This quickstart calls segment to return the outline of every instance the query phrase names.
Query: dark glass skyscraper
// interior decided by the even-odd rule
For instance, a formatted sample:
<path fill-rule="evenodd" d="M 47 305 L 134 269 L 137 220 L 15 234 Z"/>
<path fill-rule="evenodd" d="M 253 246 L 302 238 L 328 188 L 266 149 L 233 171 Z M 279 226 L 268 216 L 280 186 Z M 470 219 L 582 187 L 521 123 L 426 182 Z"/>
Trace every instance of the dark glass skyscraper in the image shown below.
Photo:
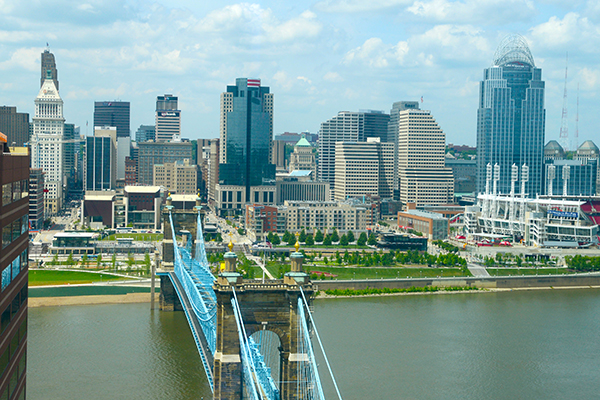
<path fill-rule="evenodd" d="M 516 164 L 520 169 L 524 165 L 529 166 L 529 178 L 525 185 L 526 196 L 533 197 L 542 193 L 543 160 L 545 129 L 544 82 L 541 78 L 541 69 L 535 67 L 533 57 L 524 38 L 519 35 L 510 35 L 501 42 L 494 56 L 493 66 L 484 70 L 484 77 L 480 85 L 479 109 L 477 115 L 477 192 L 485 192 L 486 182 L 486 167 L 488 163 L 493 165 L 498 164 L 500 168 L 500 175 L 498 183 L 498 192 L 509 194 L 511 186 L 511 165 Z M 520 192 L 521 182 L 516 183 L 516 193 Z"/>
<path fill-rule="evenodd" d="M 273 118 L 273 96 L 269 91 L 269 87 L 261 86 L 260 79 L 237 78 L 235 86 L 227 86 L 227 91 L 221 95 L 221 149 L 219 172 L 219 184 L 224 185 L 244 186 L 246 190 L 246 199 L 250 199 L 250 187 L 268 184 L 274 184 L 275 176 L 275 165 L 271 163 L 272 124 Z"/>
<path fill-rule="evenodd" d="M 94 127 L 112 126 L 117 128 L 117 137 L 126 137 L 130 136 L 130 102 L 116 101 L 100 101 L 94 103 Z"/>
<path fill-rule="evenodd" d="M 54 82 L 57 90 L 59 90 L 58 73 L 56 66 L 55 58 L 53 52 L 52 54 L 47 48 L 41 55 L 41 72 L 40 87 L 42 86 L 47 76 L 47 71 L 50 70 L 52 79 Z"/>

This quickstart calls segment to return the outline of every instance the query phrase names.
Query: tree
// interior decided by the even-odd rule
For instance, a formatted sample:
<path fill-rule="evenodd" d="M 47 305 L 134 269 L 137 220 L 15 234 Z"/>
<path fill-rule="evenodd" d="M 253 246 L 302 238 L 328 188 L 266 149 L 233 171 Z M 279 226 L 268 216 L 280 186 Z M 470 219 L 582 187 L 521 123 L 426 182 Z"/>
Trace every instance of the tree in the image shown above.
<path fill-rule="evenodd" d="M 374 233 L 370 233 L 369 237 L 368 235 L 368 240 L 367 244 L 371 246 L 373 246 L 377 244 L 377 238 L 375 234 Z"/>
<path fill-rule="evenodd" d="M 151 262 L 149 253 L 145 253 L 144 262 L 145 269 L 145 273 L 148 274 L 150 273 Z"/>
<path fill-rule="evenodd" d="M 102 255 L 100 254 L 98 254 L 97 259 L 97 268 L 100 269 L 102 265 L 101 263 L 102 261 Z"/>
<path fill-rule="evenodd" d="M 75 264 L 72 253 L 69 253 L 66 263 L 67 265 L 71 266 Z"/>
<path fill-rule="evenodd" d="M 354 235 L 352 231 L 350 229 L 346 234 L 349 243 L 355 242 L 354 241 L 356 240 Z"/>
<path fill-rule="evenodd" d="M 306 235 L 305 243 L 310 246 L 314 245 L 314 239 L 312 235 Z"/>
<path fill-rule="evenodd" d="M 87 268 L 88 256 L 87 254 L 84 254 L 82 258 L 82 264 L 84 268 Z"/>
<path fill-rule="evenodd" d="M 325 256 L 323 259 L 324 264 L 327 265 L 328 265 L 329 261 L 327 257 Z"/>
<path fill-rule="evenodd" d="M 320 229 L 319 228 L 315 234 L 314 241 L 317 242 L 323 242 L 324 238 L 324 236 Z"/>
<path fill-rule="evenodd" d="M 283 242 L 289 243 L 290 239 L 290 236 L 294 236 L 286 229 L 284 233 L 282 238 Z"/>
<path fill-rule="evenodd" d="M 332 243 L 331 237 L 328 233 L 328 236 L 327 234 L 323 240 L 323 245 L 328 246 L 330 246 Z"/>
<path fill-rule="evenodd" d="M 349 242 L 348 238 L 345 234 L 341 236 L 339 243 L 343 246 L 347 246 Z"/>
<path fill-rule="evenodd" d="M 284 241 L 286 241 L 288 245 L 292 246 L 296 243 L 296 239 L 295 235 L 294 235 L 290 233 L 288 236 L 287 240 Z"/>
<path fill-rule="evenodd" d="M 361 232 L 361 233 L 357 241 L 357 245 L 362 246 L 364 246 L 367 242 L 367 236 L 365 232 Z"/>
<path fill-rule="evenodd" d="M 332 242 L 336 242 L 340 241 L 340 238 L 336 228 L 334 228 L 332 233 L 331 236 L 331 240 Z"/>
<path fill-rule="evenodd" d="M 116 259 L 116 253 L 113 253 L 112 255 L 111 262 L 112 266 L 116 273 L 116 264 L 117 266 Z"/>
<path fill-rule="evenodd" d="M 298 241 L 302 243 L 304 243 L 306 240 L 306 234 L 305 229 L 302 229 L 298 238 Z"/>

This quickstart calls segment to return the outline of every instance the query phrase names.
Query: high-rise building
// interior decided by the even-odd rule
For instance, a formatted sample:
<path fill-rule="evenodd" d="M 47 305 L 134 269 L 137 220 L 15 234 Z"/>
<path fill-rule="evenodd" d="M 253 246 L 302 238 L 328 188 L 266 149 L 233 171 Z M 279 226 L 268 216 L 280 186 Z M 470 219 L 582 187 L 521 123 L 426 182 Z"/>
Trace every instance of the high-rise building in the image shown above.
<path fill-rule="evenodd" d="M 98 101 L 94 103 L 93 126 L 112 126 L 117 128 L 117 137 L 130 137 L 130 102 L 118 101 Z"/>
<path fill-rule="evenodd" d="M 229 187 L 220 195 L 229 198 L 235 195 L 235 199 L 231 202 L 227 199 L 227 208 L 234 208 L 240 214 L 243 210 L 242 205 L 248 202 L 263 202 L 263 198 L 258 192 L 266 193 L 269 204 L 274 202 L 273 193 L 266 186 L 274 186 L 275 176 L 275 165 L 271 163 L 272 157 L 273 107 L 273 95 L 269 91 L 269 87 L 261 86 L 261 79 L 236 78 L 236 86 L 227 86 L 227 91 L 221 94 L 220 145 L 219 185 L 216 189 L 217 193 L 224 187 Z M 257 199 L 251 198 L 251 192 L 255 195 Z"/>
<path fill-rule="evenodd" d="M 334 200 L 343 200 L 354 197 L 361 197 L 367 195 L 382 198 L 391 198 L 393 193 L 394 161 L 394 143 L 382 143 L 378 137 L 367 138 L 367 142 L 336 142 L 335 163 L 335 183 Z"/>
<path fill-rule="evenodd" d="M 155 126 L 153 125 L 140 125 L 140 126 L 136 132 L 135 139 L 136 142 L 144 142 L 152 140 L 156 139 L 155 138 Z"/>
<path fill-rule="evenodd" d="M 52 54 L 47 48 L 41 55 L 41 72 L 40 87 L 42 87 L 47 75 L 47 71 L 51 72 L 52 79 L 54 82 L 57 91 L 59 90 L 58 71 L 56 67 L 55 58 L 53 52 Z"/>
<path fill-rule="evenodd" d="M 137 167 L 138 179 L 138 184 L 143 185 L 153 185 L 153 166 L 156 164 L 172 163 L 176 161 L 181 161 L 192 158 L 192 150 L 193 144 L 188 141 L 183 141 L 179 142 L 142 142 L 138 143 Z"/>
<path fill-rule="evenodd" d="M 380 111 L 374 111 L 370 110 L 366 111 L 361 111 L 357 112 L 352 112 L 342 111 L 336 116 L 322 124 L 318 134 L 318 155 L 319 159 L 317 169 L 317 175 L 319 180 L 323 180 L 329 182 L 333 187 L 335 183 L 335 146 L 336 142 L 364 142 L 369 137 L 378 137 L 383 141 L 387 141 L 388 135 L 388 124 L 390 116 Z"/>
<path fill-rule="evenodd" d="M 173 193 L 182 194 L 196 194 L 198 187 L 198 169 L 197 165 L 191 164 L 189 159 L 185 159 L 182 161 L 176 161 L 171 163 L 159 164 L 154 164 L 154 186 L 161 186 Z"/>
<path fill-rule="evenodd" d="M 39 230 L 43 228 L 44 219 L 44 171 L 40 168 L 30 169 L 29 194 L 29 224 L 31 230 Z"/>
<path fill-rule="evenodd" d="M 445 167 L 445 135 L 429 111 L 414 109 L 407 109 L 399 112 L 397 155 L 400 194 L 399 199 L 406 207 L 410 203 L 415 203 L 417 207 L 428 205 L 438 205 L 453 202 L 454 188 L 452 169 Z"/>
<path fill-rule="evenodd" d="M 525 196 L 534 197 L 542 192 L 545 126 L 544 87 L 541 70 L 535 66 L 533 57 L 524 38 L 515 34 L 507 37 L 501 42 L 494 56 L 493 65 L 485 69 L 480 86 L 479 108 L 477 115 L 477 191 L 481 193 L 485 192 L 487 175 L 486 170 L 488 164 L 499 166 L 500 170 L 497 191 L 507 195 L 511 189 L 511 168 L 514 163 L 520 168 L 525 165 L 529 168 L 528 179 L 525 183 Z M 515 184 L 517 193 L 521 193 L 521 180 Z"/>
<path fill-rule="evenodd" d="M 181 136 L 181 112 L 178 108 L 178 97 L 166 93 L 164 96 L 157 96 L 155 119 L 155 141 L 170 141 Z"/>
<path fill-rule="evenodd" d="M 388 136 L 389 142 L 393 142 L 395 145 L 395 153 L 398 154 L 398 140 L 399 128 L 400 112 L 404 110 L 419 109 L 419 103 L 416 101 L 399 101 L 393 103 L 388 124 Z M 395 157 L 394 172 L 394 181 L 393 185 L 394 195 L 394 199 L 399 200 L 399 182 L 397 157 Z"/>
<path fill-rule="evenodd" d="M 86 137 L 86 167 L 85 190 L 90 191 L 113 190 L 116 186 L 116 178 L 117 174 L 116 167 L 117 153 L 116 144 L 116 127 L 95 127 L 94 136 Z"/>
<path fill-rule="evenodd" d="M 28 250 L 29 239 L 28 234 L 28 223 L 29 201 L 28 197 L 29 157 L 26 152 L 15 154 L 0 151 L 0 177 L 2 185 L 2 201 L 0 205 L 0 217 L 2 233 L 2 247 L 0 251 L 1 288 L 0 295 L 0 311 L 2 318 L 2 329 L 0 333 L 0 339 L 2 355 L 2 366 L 0 374 L 0 399 L 25 399 L 27 346 Z"/>
<path fill-rule="evenodd" d="M 45 80 L 35 101 L 35 113 L 32 120 L 33 132 L 30 142 L 31 150 L 31 168 L 42 168 L 45 173 L 46 197 L 45 204 L 47 216 L 55 215 L 62 206 L 63 199 L 64 145 L 64 130 L 65 120 L 63 116 L 63 102 L 56 87 L 51 70 L 49 69 Z"/>
<path fill-rule="evenodd" d="M 7 137 L 9 146 L 14 144 L 19 147 L 30 141 L 29 140 L 29 113 L 18 113 L 16 107 L 4 106 L 0 106 L 0 132 L 4 133 Z"/>

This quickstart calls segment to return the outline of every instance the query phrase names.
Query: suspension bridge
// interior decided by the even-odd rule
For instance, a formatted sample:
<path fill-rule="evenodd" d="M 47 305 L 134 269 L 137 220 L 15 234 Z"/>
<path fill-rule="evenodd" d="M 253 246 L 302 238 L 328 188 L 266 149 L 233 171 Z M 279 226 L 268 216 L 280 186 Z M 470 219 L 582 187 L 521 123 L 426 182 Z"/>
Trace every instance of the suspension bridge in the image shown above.
<path fill-rule="evenodd" d="M 157 273 L 161 278 L 161 309 L 183 310 L 187 319 L 215 399 L 254 399 L 258 400 L 325 399 L 311 338 L 315 337 L 337 396 L 342 400 L 311 314 L 311 299 L 313 288 L 308 276 L 302 269 L 303 256 L 298 250 L 290 255 L 291 269 L 281 280 L 244 280 L 237 270 L 237 258 L 231 242 L 224 257 L 225 267 L 215 278 L 208 263 L 203 239 L 201 209 L 199 200 L 194 210 L 174 210 L 168 199 L 163 215 L 165 240 L 162 259 L 168 264 Z"/>

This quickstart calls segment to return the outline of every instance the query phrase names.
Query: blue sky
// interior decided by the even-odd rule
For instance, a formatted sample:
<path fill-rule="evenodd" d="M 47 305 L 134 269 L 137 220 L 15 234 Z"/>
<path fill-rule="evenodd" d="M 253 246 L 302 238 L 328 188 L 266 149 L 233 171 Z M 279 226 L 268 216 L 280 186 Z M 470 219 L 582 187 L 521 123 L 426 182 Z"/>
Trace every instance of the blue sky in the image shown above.
<path fill-rule="evenodd" d="M 595 119 L 600 110 L 596 92 L 600 84 L 600 1 L 460 0 L 335 0 L 255 3 L 178 1 L 158 2 L 110 0 L 0 0 L 0 104 L 16 105 L 19 110 L 33 114 L 35 97 L 39 91 L 40 55 L 47 41 L 56 57 L 66 120 L 81 126 L 84 134 L 87 120 L 92 123 L 93 101 L 118 99 L 131 102 L 132 134 L 140 124 L 153 124 L 156 96 L 168 93 L 179 95 L 184 138 L 218 138 L 219 96 L 238 77 L 258 77 L 275 95 L 274 132 L 317 131 L 321 123 L 343 110 L 373 109 L 389 111 L 393 101 L 425 99 L 422 108 L 430 110 L 445 132 L 449 143 L 475 145 L 478 84 L 484 68 L 490 66 L 497 45 L 510 32 L 524 35 L 546 82 L 546 140 L 558 139 L 561 122 L 566 52 L 569 51 L 568 106 L 569 135 L 574 138 L 577 94 L 579 84 L 579 143 L 589 138 L 600 144 Z"/>

